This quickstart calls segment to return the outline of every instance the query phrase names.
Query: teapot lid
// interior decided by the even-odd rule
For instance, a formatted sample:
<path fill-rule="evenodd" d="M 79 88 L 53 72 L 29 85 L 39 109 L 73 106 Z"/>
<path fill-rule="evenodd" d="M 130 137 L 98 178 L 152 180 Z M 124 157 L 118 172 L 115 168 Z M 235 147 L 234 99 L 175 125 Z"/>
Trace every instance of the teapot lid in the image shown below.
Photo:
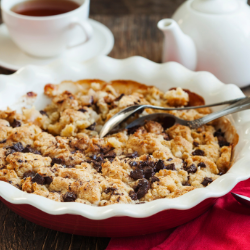
<path fill-rule="evenodd" d="M 232 12 L 238 9 L 240 0 L 194 0 L 191 5 L 192 8 L 197 11 L 209 14 L 223 14 Z"/>

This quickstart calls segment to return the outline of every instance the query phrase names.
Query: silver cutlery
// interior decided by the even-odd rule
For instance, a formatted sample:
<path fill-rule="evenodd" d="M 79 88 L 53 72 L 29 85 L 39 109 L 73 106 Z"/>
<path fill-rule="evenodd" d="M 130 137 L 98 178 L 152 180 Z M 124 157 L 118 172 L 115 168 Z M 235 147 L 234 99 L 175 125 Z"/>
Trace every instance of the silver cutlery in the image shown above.
<path fill-rule="evenodd" d="M 250 198 L 245 196 L 241 195 L 231 192 L 232 196 L 240 203 L 243 205 L 248 206 L 246 207 L 250 207 Z"/>
<path fill-rule="evenodd" d="M 176 108 L 167 108 L 150 105 L 137 105 L 128 107 L 122 110 L 115 115 L 109 120 L 105 123 L 100 132 L 99 136 L 102 138 L 109 133 L 116 127 L 123 122 L 136 113 L 144 109 L 148 108 L 167 111 L 176 110 L 187 110 L 194 109 L 211 107 L 223 105 L 227 104 L 231 104 L 231 105 L 219 111 L 215 112 L 196 120 L 192 121 L 187 121 L 174 116 L 167 113 L 157 113 L 141 117 L 129 124 L 126 128 L 130 128 L 135 126 L 144 125 L 146 120 L 154 120 L 159 119 L 166 123 L 169 123 L 169 127 L 173 126 L 176 122 L 183 125 L 188 126 L 193 129 L 197 128 L 207 123 L 223 116 L 227 115 L 250 108 L 250 97 L 244 97 L 240 98 L 213 104 L 192 107 Z"/>

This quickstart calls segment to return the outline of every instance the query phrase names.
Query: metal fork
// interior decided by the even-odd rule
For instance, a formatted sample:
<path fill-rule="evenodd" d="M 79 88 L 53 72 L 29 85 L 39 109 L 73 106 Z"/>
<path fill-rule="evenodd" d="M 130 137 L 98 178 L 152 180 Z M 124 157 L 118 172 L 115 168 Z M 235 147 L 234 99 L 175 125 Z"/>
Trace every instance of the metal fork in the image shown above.
<path fill-rule="evenodd" d="M 245 196 L 241 195 L 231 192 L 232 196 L 240 203 L 243 205 L 248 206 L 246 207 L 250 207 L 250 198 Z"/>
<path fill-rule="evenodd" d="M 114 128 L 136 113 L 146 108 L 169 111 L 172 110 L 185 110 L 203 108 L 216 106 L 233 103 L 233 104 L 221 110 L 208 115 L 196 120 L 192 121 L 187 121 L 174 116 L 167 113 L 157 113 L 150 115 L 144 116 L 134 121 L 125 128 L 130 128 L 135 126 L 144 125 L 145 121 L 148 120 L 164 119 L 169 125 L 169 126 L 173 125 L 177 123 L 188 126 L 193 129 L 197 128 L 209 122 L 226 115 L 230 114 L 250 108 L 250 97 L 245 97 L 241 98 L 227 101 L 214 104 L 200 106 L 179 108 L 169 108 L 159 107 L 151 105 L 139 105 L 133 106 L 126 108 L 115 115 L 107 122 L 104 125 L 99 134 L 100 138 L 104 137 L 106 135 L 111 132 Z"/>

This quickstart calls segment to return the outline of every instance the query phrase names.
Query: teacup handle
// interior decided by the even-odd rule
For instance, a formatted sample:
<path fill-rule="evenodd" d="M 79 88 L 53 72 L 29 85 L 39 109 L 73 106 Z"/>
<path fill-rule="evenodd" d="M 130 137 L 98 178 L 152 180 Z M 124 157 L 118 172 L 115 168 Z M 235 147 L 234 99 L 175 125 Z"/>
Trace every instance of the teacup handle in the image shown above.
<path fill-rule="evenodd" d="M 69 49 L 82 45 L 91 39 L 91 38 L 93 34 L 93 29 L 91 25 L 86 21 L 75 21 L 71 23 L 69 28 L 71 29 L 77 26 L 79 26 L 82 30 L 86 37 L 87 38 L 83 41 L 79 43 L 73 45 L 69 45 L 68 44 L 67 49 Z"/>

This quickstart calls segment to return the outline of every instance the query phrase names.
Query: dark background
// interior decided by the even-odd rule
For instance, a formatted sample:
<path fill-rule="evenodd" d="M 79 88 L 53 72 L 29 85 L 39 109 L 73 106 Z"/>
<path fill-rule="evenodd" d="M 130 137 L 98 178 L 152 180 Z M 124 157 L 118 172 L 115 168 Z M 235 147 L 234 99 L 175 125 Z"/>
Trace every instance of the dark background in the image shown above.
<path fill-rule="evenodd" d="M 140 55 L 156 62 L 161 62 L 162 44 L 162 40 L 163 36 L 156 26 L 158 21 L 163 18 L 169 18 L 184 0 L 91 0 L 91 4 L 90 17 L 104 24 L 111 29 L 115 37 L 115 45 L 109 56 L 119 58 L 124 58 L 135 55 Z M 24 219 L 17 215 L 7 208 L 4 204 L 0 202 L 0 250 L 47 250 L 51 249 L 62 250 L 104 250 L 109 242 L 110 238 L 100 238 L 79 236 L 62 233 L 41 227 Z M 0 74 L 9 74 L 14 72 L 0 68 Z M 244 93 L 250 94 L 250 87 L 244 89 Z"/>
<path fill-rule="evenodd" d="M 91 0 L 92 5 L 90 14 L 95 15 L 100 15 L 98 14 L 115 16 L 124 15 L 148 15 L 161 14 L 171 16 L 178 6 L 184 2 L 184 0 Z"/>

